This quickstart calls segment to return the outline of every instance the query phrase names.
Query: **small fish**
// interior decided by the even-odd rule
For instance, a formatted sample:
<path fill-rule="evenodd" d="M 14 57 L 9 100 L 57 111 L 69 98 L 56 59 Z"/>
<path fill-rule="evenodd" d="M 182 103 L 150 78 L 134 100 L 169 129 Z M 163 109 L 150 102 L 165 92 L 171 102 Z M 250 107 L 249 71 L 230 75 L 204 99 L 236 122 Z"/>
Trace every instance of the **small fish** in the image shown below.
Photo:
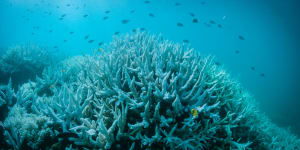
<path fill-rule="evenodd" d="M 198 23 L 198 19 L 195 18 L 191 21 L 194 23 Z"/>
<path fill-rule="evenodd" d="M 198 117 L 198 110 L 194 108 L 192 110 L 191 108 L 191 113 L 193 117 L 194 118 Z"/>
<path fill-rule="evenodd" d="M 95 41 L 93 40 L 89 40 L 88 43 L 93 43 Z"/>
<path fill-rule="evenodd" d="M 179 22 L 177 24 L 178 27 L 183 27 L 183 24 Z"/>
<path fill-rule="evenodd" d="M 67 40 L 64 40 L 64 42 L 67 42 Z"/>
<path fill-rule="evenodd" d="M 65 18 L 59 18 L 59 20 L 63 20 Z"/>
<path fill-rule="evenodd" d="M 149 4 L 151 2 L 147 0 L 143 2 L 146 4 Z"/>
<path fill-rule="evenodd" d="M 133 31 L 135 34 L 136 30 L 137 29 L 132 29 L 132 33 Z"/>
<path fill-rule="evenodd" d="M 146 28 L 143 27 L 139 29 L 142 31 L 146 31 Z"/>
<path fill-rule="evenodd" d="M 52 47 L 56 49 L 59 47 L 57 46 Z"/>
<path fill-rule="evenodd" d="M 113 34 L 116 35 L 117 35 L 121 32 L 117 31 Z"/>
<path fill-rule="evenodd" d="M 222 28 L 222 25 L 220 24 L 217 25 L 218 28 Z"/>
<path fill-rule="evenodd" d="M 205 5 L 207 3 L 203 1 L 202 0 L 201 5 Z"/>
<path fill-rule="evenodd" d="M 188 14 L 193 17 L 195 16 L 195 14 L 191 12 Z"/>
<path fill-rule="evenodd" d="M 212 24 L 216 24 L 216 22 L 212 20 L 210 20 L 209 23 Z"/>
<path fill-rule="evenodd" d="M 99 42 L 98 45 L 98 46 L 102 46 L 103 44 L 103 42 Z"/>
<path fill-rule="evenodd" d="M 134 13 L 135 11 L 136 10 L 131 10 L 130 13 Z"/>
<path fill-rule="evenodd" d="M 86 35 L 84 38 L 86 41 L 89 37 L 89 35 Z"/>
<path fill-rule="evenodd" d="M 127 24 L 130 20 L 124 19 L 120 22 L 123 24 Z"/>
<path fill-rule="evenodd" d="M 74 32 L 72 31 L 70 32 L 68 33 L 70 34 L 74 34 Z"/>
<path fill-rule="evenodd" d="M 245 40 L 246 39 L 242 36 L 240 35 L 237 37 L 241 40 Z"/>
<path fill-rule="evenodd" d="M 236 50 L 235 53 L 238 54 L 241 52 L 238 50 Z"/>
<path fill-rule="evenodd" d="M 104 14 L 107 14 L 111 12 L 108 10 L 104 12 L 106 13 Z"/>
<path fill-rule="evenodd" d="M 69 7 L 72 5 L 68 4 L 65 6 Z"/>
<path fill-rule="evenodd" d="M 253 71 L 255 71 L 255 67 L 253 66 L 252 66 L 249 68 Z"/>
<path fill-rule="evenodd" d="M 181 4 L 177 2 L 176 4 L 175 2 L 175 6 L 180 6 Z"/>
<path fill-rule="evenodd" d="M 189 40 L 184 39 L 183 42 L 185 43 L 189 43 Z"/>
<path fill-rule="evenodd" d="M 101 19 L 103 20 L 107 20 L 108 18 L 108 16 L 106 16 Z"/>
<path fill-rule="evenodd" d="M 153 13 L 151 13 L 147 14 L 151 17 L 155 17 Z"/>
<path fill-rule="evenodd" d="M 49 33 L 52 33 L 53 31 L 54 30 L 49 30 Z"/>
<path fill-rule="evenodd" d="M 222 64 L 219 62 L 215 62 L 216 65 L 219 66 Z"/>
<path fill-rule="evenodd" d="M 85 18 L 89 15 L 86 14 L 82 16 L 84 17 Z"/>
<path fill-rule="evenodd" d="M 265 74 L 263 73 L 260 74 L 261 77 L 265 77 Z"/>
<path fill-rule="evenodd" d="M 65 17 L 66 15 L 67 14 L 63 14 L 62 16 L 61 14 L 61 18 Z"/>

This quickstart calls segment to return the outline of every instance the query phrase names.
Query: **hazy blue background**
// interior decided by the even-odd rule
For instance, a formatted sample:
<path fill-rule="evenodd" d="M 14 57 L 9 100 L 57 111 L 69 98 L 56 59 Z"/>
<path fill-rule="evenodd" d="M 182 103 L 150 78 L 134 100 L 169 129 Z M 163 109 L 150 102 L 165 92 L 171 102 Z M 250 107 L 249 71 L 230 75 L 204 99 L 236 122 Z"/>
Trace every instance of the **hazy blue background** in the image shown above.
<path fill-rule="evenodd" d="M 300 81 L 299 76 L 300 24 L 299 2 L 295 0 L 228 0 L 224 1 L 218 0 L 150 0 L 148 4 L 143 0 L 28 0 L 0 0 L 0 48 L 5 48 L 16 44 L 33 43 L 50 48 L 55 52 L 54 46 L 58 46 L 59 51 L 72 55 L 91 52 L 98 47 L 98 42 L 109 42 L 115 32 L 125 33 L 130 31 L 134 28 L 145 28 L 151 33 L 162 33 L 165 38 L 178 42 L 187 39 L 193 47 L 204 54 L 211 54 L 216 56 L 217 61 L 224 65 L 232 76 L 241 81 L 242 85 L 252 93 L 260 104 L 262 110 L 277 124 L 284 127 L 290 126 L 292 130 L 300 136 L 300 112 L 299 91 Z M 96 42 L 90 43 L 83 39 L 87 35 Z M 130 20 L 126 25 L 120 22 L 124 19 Z M 244 36 L 245 40 L 239 40 L 238 35 Z M 184 27 L 177 27 L 178 22 L 182 23 Z M 58 19 L 65 13 L 66 15 L 63 20 Z M 191 22 L 197 17 L 198 23 Z M 103 20 L 104 16 L 108 16 L 108 20 Z M 250 67 L 255 67 L 255 71 L 251 70 Z M 155 14 L 150 18 L 149 13 Z M 210 24 L 211 20 L 217 24 Z M 190 16 L 191 11 L 195 17 Z M 217 27 L 219 23 L 223 28 Z M 111 11 L 106 15 L 105 11 Z M 264 73 L 265 77 L 260 76 Z M 84 15 L 88 15 L 85 19 Z"/>

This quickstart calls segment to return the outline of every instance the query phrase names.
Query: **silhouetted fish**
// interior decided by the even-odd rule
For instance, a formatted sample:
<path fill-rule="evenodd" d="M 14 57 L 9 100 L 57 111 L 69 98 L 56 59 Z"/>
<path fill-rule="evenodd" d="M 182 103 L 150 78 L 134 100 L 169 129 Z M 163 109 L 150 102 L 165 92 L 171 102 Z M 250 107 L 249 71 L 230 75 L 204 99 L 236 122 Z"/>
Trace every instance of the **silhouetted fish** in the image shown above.
<path fill-rule="evenodd" d="M 143 2 L 146 4 L 149 4 L 151 2 L 147 0 Z"/>
<path fill-rule="evenodd" d="M 136 10 L 131 10 L 130 13 L 134 13 L 135 11 Z"/>
<path fill-rule="evenodd" d="M 151 13 L 147 14 L 151 17 L 155 17 L 153 13 Z"/>
<path fill-rule="evenodd" d="M 177 2 L 176 4 L 175 2 L 175 6 L 180 6 L 181 4 Z"/>
<path fill-rule="evenodd" d="M 59 18 L 59 20 L 63 20 L 65 18 Z"/>
<path fill-rule="evenodd" d="M 265 74 L 263 73 L 260 74 L 261 77 L 265 77 Z"/>
<path fill-rule="evenodd" d="M 242 36 L 240 35 L 237 37 L 241 40 L 245 40 L 246 39 Z"/>
<path fill-rule="evenodd" d="M 67 40 L 64 40 L 64 42 L 67 42 Z"/>
<path fill-rule="evenodd" d="M 101 19 L 106 20 L 108 19 L 108 16 L 106 16 Z"/>
<path fill-rule="evenodd" d="M 179 22 L 177 24 L 178 27 L 183 27 L 183 24 Z"/>
<path fill-rule="evenodd" d="M 202 0 L 201 5 L 205 5 L 207 3 L 203 1 Z"/>
<path fill-rule="evenodd" d="M 55 49 L 59 47 L 57 46 L 52 47 L 55 48 Z"/>
<path fill-rule="evenodd" d="M 193 20 L 193 23 L 198 23 L 198 21 L 195 17 Z"/>
<path fill-rule="evenodd" d="M 146 28 L 143 27 L 139 29 L 142 31 L 146 31 Z"/>
<path fill-rule="evenodd" d="M 99 42 L 98 45 L 99 46 L 103 45 L 103 42 Z"/>
<path fill-rule="evenodd" d="M 104 14 L 107 14 L 111 12 L 108 10 L 104 12 L 106 13 Z"/>
<path fill-rule="evenodd" d="M 113 34 L 116 35 L 117 35 L 121 32 L 117 31 Z"/>
<path fill-rule="evenodd" d="M 86 41 L 89 37 L 89 35 L 86 35 L 84 38 Z"/>
<path fill-rule="evenodd" d="M 86 14 L 82 17 L 86 18 L 88 15 Z"/>
<path fill-rule="evenodd" d="M 68 33 L 72 34 L 75 32 L 72 31 Z"/>
<path fill-rule="evenodd" d="M 61 18 L 65 17 L 66 15 L 67 14 L 63 14 L 62 16 L 61 14 Z"/>
<path fill-rule="evenodd" d="M 209 23 L 212 24 L 216 24 L 216 22 L 212 20 L 210 20 Z"/>
<path fill-rule="evenodd" d="M 72 5 L 68 4 L 65 6 L 69 7 Z"/>
<path fill-rule="evenodd" d="M 89 40 L 88 43 L 93 43 L 95 41 L 93 40 Z"/>
<path fill-rule="evenodd" d="M 184 39 L 183 42 L 185 43 L 189 43 L 189 40 Z"/>
<path fill-rule="evenodd" d="M 253 66 L 252 66 L 249 68 L 253 71 L 255 71 L 255 67 Z"/>
<path fill-rule="evenodd" d="M 54 32 L 52 31 L 54 30 L 49 30 L 50 33 Z"/>
<path fill-rule="evenodd" d="M 222 28 L 222 25 L 220 24 L 216 25 L 219 27 L 217 28 Z"/>
<path fill-rule="evenodd" d="M 238 54 L 241 52 L 238 50 L 236 50 L 235 53 Z"/>
<path fill-rule="evenodd" d="M 135 34 L 136 30 L 137 29 L 132 29 L 132 33 L 133 31 Z"/>
<path fill-rule="evenodd" d="M 195 16 L 195 14 L 191 12 L 188 14 L 193 17 Z"/>
<path fill-rule="evenodd" d="M 127 24 L 130 20 L 124 19 L 120 22 L 123 24 Z"/>

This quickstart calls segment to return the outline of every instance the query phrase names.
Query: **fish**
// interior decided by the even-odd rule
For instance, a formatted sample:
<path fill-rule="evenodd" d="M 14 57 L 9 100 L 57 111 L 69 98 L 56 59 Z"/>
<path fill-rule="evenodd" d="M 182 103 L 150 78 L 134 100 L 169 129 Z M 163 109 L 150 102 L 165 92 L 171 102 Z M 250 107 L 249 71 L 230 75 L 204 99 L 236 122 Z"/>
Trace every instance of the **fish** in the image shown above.
<path fill-rule="evenodd" d="M 194 23 L 198 23 L 198 19 L 195 18 L 191 21 Z"/>
<path fill-rule="evenodd" d="M 66 15 L 67 14 L 63 14 L 62 16 L 61 14 L 61 18 L 65 17 Z"/>
<path fill-rule="evenodd" d="M 153 13 L 151 13 L 147 14 L 151 17 L 155 17 Z"/>
<path fill-rule="evenodd" d="M 132 29 L 132 33 L 133 31 L 135 34 L 136 30 L 137 29 Z"/>
<path fill-rule="evenodd" d="M 103 45 L 103 42 L 99 42 L 98 45 L 99 46 Z"/>
<path fill-rule="evenodd" d="M 241 40 L 245 40 L 245 38 L 241 35 L 240 35 L 237 37 Z"/>
<path fill-rule="evenodd" d="M 72 5 L 68 4 L 65 6 L 69 7 Z"/>
<path fill-rule="evenodd" d="M 120 22 L 123 24 L 127 24 L 130 20 L 124 19 Z"/>
<path fill-rule="evenodd" d="M 86 41 L 89 37 L 89 35 L 86 35 L 84 38 Z"/>
<path fill-rule="evenodd" d="M 265 74 L 263 73 L 260 74 L 261 77 L 265 77 Z"/>
<path fill-rule="evenodd" d="M 142 31 L 146 31 L 146 28 L 143 27 L 139 29 Z"/>
<path fill-rule="evenodd" d="M 49 33 L 52 33 L 53 31 L 54 30 L 49 30 Z"/>
<path fill-rule="evenodd" d="M 189 40 L 184 39 L 183 42 L 185 43 L 189 43 Z"/>
<path fill-rule="evenodd" d="M 116 35 L 117 35 L 121 32 L 117 31 L 113 34 Z"/>
<path fill-rule="evenodd" d="M 179 2 L 175 3 L 175 6 L 180 6 L 181 4 L 182 3 L 177 3 Z"/>
<path fill-rule="evenodd" d="M 249 68 L 253 71 L 255 71 L 255 67 L 253 66 L 252 66 Z"/>
<path fill-rule="evenodd" d="M 101 19 L 103 20 L 107 20 L 108 18 L 108 16 L 106 16 Z"/>
<path fill-rule="evenodd" d="M 52 47 L 56 49 L 59 47 L 57 46 Z"/>
<path fill-rule="evenodd" d="M 235 53 L 238 54 L 241 52 L 238 50 L 236 50 Z"/>
<path fill-rule="evenodd" d="M 88 43 L 93 43 L 95 41 L 93 40 L 89 40 Z"/>
<path fill-rule="evenodd" d="M 222 25 L 220 24 L 217 25 L 218 28 L 222 28 Z"/>
<path fill-rule="evenodd" d="M 134 13 L 135 11 L 136 10 L 131 10 L 130 13 Z"/>
<path fill-rule="evenodd" d="M 179 22 L 177 24 L 178 27 L 183 27 L 183 24 Z"/>
<path fill-rule="evenodd" d="M 195 16 L 195 14 L 191 12 L 188 14 L 193 17 Z"/>
<path fill-rule="evenodd" d="M 82 16 L 84 17 L 85 18 L 89 15 L 86 14 Z"/>
<path fill-rule="evenodd" d="M 104 14 L 107 14 L 111 12 L 108 10 L 104 12 L 106 13 Z"/>
<path fill-rule="evenodd" d="M 198 110 L 194 108 L 192 110 L 191 108 L 191 113 L 193 117 L 194 118 L 198 117 Z"/>
<path fill-rule="evenodd" d="M 207 3 L 203 1 L 202 0 L 201 5 L 205 5 Z"/>
<path fill-rule="evenodd" d="M 147 0 L 143 2 L 146 4 L 149 4 L 151 2 Z"/>
<path fill-rule="evenodd" d="M 210 20 L 209 23 L 211 24 L 215 24 L 217 23 L 213 20 Z"/>
<path fill-rule="evenodd" d="M 59 18 L 59 20 L 63 20 L 65 18 Z"/>
<path fill-rule="evenodd" d="M 67 40 L 64 40 L 64 42 L 67 42 Z"/>
<path fill-rule="evenodd" d="M 72 31 L 70 32 L 68 33 L 70 34 L 74 34 L 74 32 Z"/>
<path fill-rule="evenodd" d="M 222 64 L 219 62 L 215 62 L 216 65 L 219 66 Z"/>

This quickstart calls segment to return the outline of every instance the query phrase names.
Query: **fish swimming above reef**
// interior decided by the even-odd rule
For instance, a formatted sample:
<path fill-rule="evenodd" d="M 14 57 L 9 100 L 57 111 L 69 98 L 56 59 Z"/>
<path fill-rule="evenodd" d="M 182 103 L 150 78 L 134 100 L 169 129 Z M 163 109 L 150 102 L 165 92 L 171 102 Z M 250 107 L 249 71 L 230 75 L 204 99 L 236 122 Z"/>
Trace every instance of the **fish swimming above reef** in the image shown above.
<path fill-rule="evenodd" d="M 245 38 L 241 35 L 240 35 L 237 37 L 241 40 L 245 40 Z"/>
<path fill-rule="evenodd" d="M 130 20 L 126 19 L 124 19 L 120 22 L 123 24 L 127 24 Z"/>
<path fill-rule="evenodd" d="M 198 21 L 195 17 L 192 21 L 194 23 L 198 23 Z"/>
<path fill-rule="evenodd" d="M 86 35 L 84 38 L 86 41 L 89 37 L 89 35 Z"/>
<path fill-rule="evenodd" d="M 93 43 L 95 41 L 93 40 L 89 40 L 88 43 Z"/>
<path fill-rule="evenodd" d="M 151 13 L 147 14 L 151 17 L 155 17 L 153 13 Z"/>
<path fill-rule="evenodd" d="M 103 20 L 107 20 L 108 18 L 108 16 L 106 16 L 101 19 Z"/>
<path fill-rule="evenodd" d="M 86 14 L 82 16 L 85 18 L 89 16 Z"/>
<path fill-rule="evenodd" d="M 183 42 L 185 43 L 189 43 L 189 40 L 184 39 Z"/>
<path fill-rule="evenodd" d="M 107 10 L 103 13 L 107 14 L 110 13 L 110 12 L 111 11 Z"/>
<path fill-rule="evenodd" d="M 178 27 L 183 27 L 183 24 L 179 22 L 177 24 Z"/>

